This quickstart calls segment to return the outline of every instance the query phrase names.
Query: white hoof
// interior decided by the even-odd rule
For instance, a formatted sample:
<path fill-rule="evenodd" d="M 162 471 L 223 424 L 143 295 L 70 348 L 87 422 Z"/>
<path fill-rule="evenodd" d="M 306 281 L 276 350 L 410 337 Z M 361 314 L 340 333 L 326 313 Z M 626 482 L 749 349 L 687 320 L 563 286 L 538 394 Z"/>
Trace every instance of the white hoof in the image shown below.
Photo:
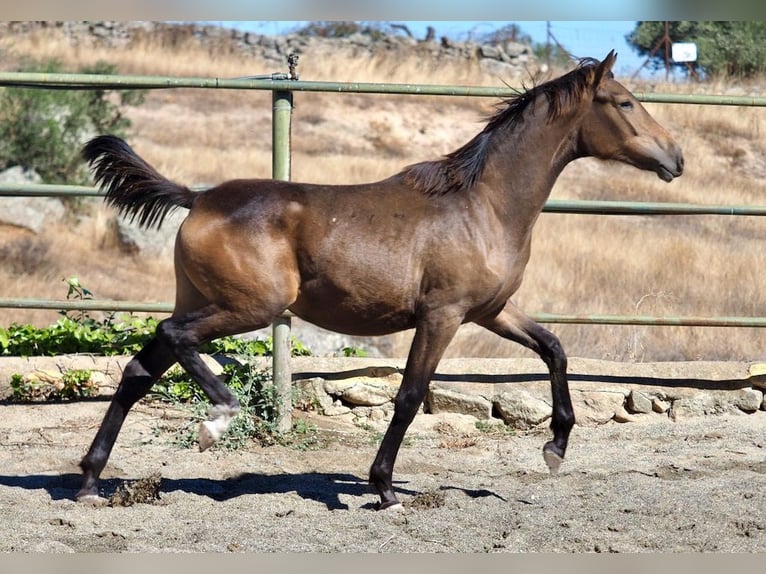
<path fill-rule="evenodd" d="M 544 450 L 543 455 L 544 459 L 548 467 L 551 474 L 557 474 L 561 465 L 564 459 L 552 451 Z"/>
<path fill-rule="evenodd" d="M 383 509 L 383 512 L 399 512 L 404 510 L 404 506 L 400 503 L 396 503 Z"/>
<path fill-rule="evenodd" d="M 232 418 L 240 411 L 239 407 L 231 407 L 220 405 L 215 405 L 209 411 L 208 416 L 208 420 L 201 422 L 199 430 L 199 448 L 201 452 L 206 450 L 215 444 L 221 437 L 228 428 Z"/>

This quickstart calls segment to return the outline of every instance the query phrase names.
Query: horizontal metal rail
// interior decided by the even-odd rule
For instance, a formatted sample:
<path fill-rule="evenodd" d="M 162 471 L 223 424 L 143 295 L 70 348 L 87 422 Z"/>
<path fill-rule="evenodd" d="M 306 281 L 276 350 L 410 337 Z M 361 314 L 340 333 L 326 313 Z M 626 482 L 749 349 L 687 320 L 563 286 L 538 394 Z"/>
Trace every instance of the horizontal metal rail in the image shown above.
<path fill-rule="evenodd" d="M 540 323 L 577 324 L 626 325 L 665 326 L 692 326 L 715 327 L 748 327 L 759 328 L 766 327 L 766 317 L 727 316 L 717 317 L 682 316 L 650 316 L 644 315 L 574 314 L 535 313 L 529 315 L 532 319 Z"/>
<path fill-rule="evenodd" d="M 539 323 L 579 324 L 626 325 L 666 326 L 744 327 L 766 327 L 766 317 L 744 317 L 736 316 L 720 317 L 627 315 L 534 313 L 529 316 Z M 0 308 L 19 308 L 62 311 L 66 310 L 79 311 L 108 311 L 134 313 L 140 312 L 170 314 L 173 309 L 173 304 L 160 302 L 152 303 L 91 299 L 85 300 L 28 299 L 0 299 Z M 284 316 L 293 318 L 293 314 L 288 312 Z"/>
<path fill-rule="evenodd" d="M 110 311 L 132 313 L 144 312 L 149 313 L 172 313 L 174 304 L 162 302 L 153 303 L 112 300 L 89 299 L 85 300 L 66 300 L 23 298 L 9 298 L 0 300 L 0 308 L 18 308 L 61 311 L 65 310 L 84 311 Z"/>
<path fill-rule="evenodd" d="M 23 183 L 25 184 L 1 182 L 0 185 L 0 196 L 39 197 L 81 197 L 85 196 L 98 197 L 104 197 L 104 193 L 97 188 L 92 187 L 68 185 L 44 184 Z"/>
<path fill-rule="evenodd" d="M 493 97 L 508 98 L 520 92 L 522 88 L 481 86 L 460 86 L 417 84 L 309 81 L 288 79 L 284 74 L 273 74 L 267 78 L 260 76 L 240 78 L 178 77 L 126 75 L 15 72 L 0 72 L 0 86 L 54 89 L 109 89 L 113 90 L 187 88 L 218 89 L 236 89 L 278 91 L 282 90 L 316 92 L 451 96 Z M 766 97 L 748 96 L 632 92 L 641 101 L 655 103 L 689 104 L 766 107 Z"/>
<path fill-rule="evenodd" d="M 561 200 L 549 199 L 545 205 L 542 211 L 553 213 L 568 213 L 606 215 L 711 215 L 762 216 L 766 215 L 766 205 L 729 205 L 652 202 L 637 202 L 602 200 Z"/>
<path fill-rule="evenodd" d="M 551 213 L 564 213 L 606 215 L 717 215 L 762 216 L 766 215 L 766 205 L 739 205 L 699 204 L 664 202 L 638 202 L 603 200 L 551 199 L 546 202 L 543 211 Z M 26 184 L 0 183 L 0 196 L 49 197 L 104 197 L 104 193 L 95 187 L 48 184 Z"/>

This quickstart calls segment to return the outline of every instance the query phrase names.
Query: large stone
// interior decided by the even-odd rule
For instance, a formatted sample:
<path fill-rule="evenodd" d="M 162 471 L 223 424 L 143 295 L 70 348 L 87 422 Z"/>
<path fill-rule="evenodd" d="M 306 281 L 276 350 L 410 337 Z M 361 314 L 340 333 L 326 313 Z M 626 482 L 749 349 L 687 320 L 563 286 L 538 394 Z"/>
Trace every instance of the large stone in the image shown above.
<path fill-rule="evenodd" d="M 391 401 L 392 397 L 390 391 L 386 388 L 372 384 L 360 383 L 356 383 L 345 388 L 341 396 L 343 401 L 349 404 L 357 406 L 379 406 Z"/>
<path fill-rule="evenodd" d="M 49 222 L 61 220 L 65 214 L 65 208 L 60 198 L 48 197 L 18 197 L 10 196 L 3 198 L 3 208 L 0 212 L 0 223 L 8 224 L 27 229 L 35 233 L 40 233 Z M 0 172 L 0 182 L 10 184 L 17 184 L 21 185 L 41 182 L 41 178 L 35 171 L 26 169 L 20 166 L 15 166 Z"/>
<path fill-rule="evenodd" d="M 428 411 L 432 414 L 450 412 L 471 415 L 481 420 L 485 420 L 491 418 L 492 414 L 492 402 L 482 396 L 465 394 L 447 389 L 439 388 L 434 388 L 429 391 L 426 401 Z"/>
<path fill-rule="evenodd" d="M 494 401 L 495 408 L 507 425 L 519 429 L 529 429 L 543 422 L 552 416 L 552 406 L 542 399 L 534 396 L 522 389 L 515 389 L 503 392 L 496 397 Z"/>
<path fill-rule="evenodd" d="M 740 412 L 752 413 L 761 408 L 763 401 L 763 394 L 760 390 L 748 388 L 726 391 L 720 391 L 698 392 L 690 396 L 673 401 L 670 411 L 670 417 L 676 421 L 691 417 L 709 415 Z"/>
<path fill-rule="evenodd" d="M 627 407 L 629 412 L 634 413 L 640 413 L 644 414 L 652 412 L 653 406 L 651 398 L 641 392 L 633 389 L 628 395 L 627 400 Z"/>
<path fill-rule="evenodd" d="M 603 424 L 613 419 L 616 413 L 622 414 L 624 410 L 625 393 L 617 391 L 576 391 L 572 393 L 573 406 L 575 413 L 575 417 L 578 424 L 590 426 L 593 425 Z"/>
<path fill-rule="evenodd" d="M 298 380 L 294 384 L 296 390 L 295 403 L 299 408 L 303 408 L 311 410 L 316 410 L 325 415 L 333 406 L 333 398 L 325 392 L 324 387 L 325 382 L 322 378 L 316 377 L 312 377 L 314 378 Z"/>
<path fill-rule="evenodd" d="M 187 209 L 177 209 L 166 216 L 160 228 L 144 229 L 140 227 L 136 221 L 121 217 L 115 217 L 109 222 L 116 241 L 120 248 L 129 253 L 136 254 L 145 254 L 163 257 L 172 257 L 177 232 L 180 225 L 189 213 Z"/>

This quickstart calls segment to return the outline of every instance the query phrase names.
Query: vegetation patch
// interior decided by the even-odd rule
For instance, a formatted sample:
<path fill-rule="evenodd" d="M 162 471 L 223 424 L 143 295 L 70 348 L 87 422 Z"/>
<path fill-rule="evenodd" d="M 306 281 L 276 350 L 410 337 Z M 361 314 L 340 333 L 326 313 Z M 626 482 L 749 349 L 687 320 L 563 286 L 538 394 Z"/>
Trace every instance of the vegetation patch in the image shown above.
<path fill-rule="evenodd" d="M 15 402 L 28 402 L 74 400 L 97 396 L 99 391 L 99 385 L 93 378 L 91 370 L 86 369 L 72 369 L 62 373 L 43 371 L 37 371 L 27 374 L 13 374 L 11 378 L 11 387 L 12 391 L 11 400 Z"/>
<path fill-rule="evenodd" d="M 232 450 L 243 448 L 254 442 L 263 446 L 282 445 L 301 450 L 321 447 L 316 427 L 301 420 L 295 421 L 289 433 L 279 433 L 277 426 L 277 400 L 276 391 L 270 371 L 256 369 L 251 364 L 234 362 L 224 366 L 222 377 L 239 402 L 241 410 L 232 420 L 227 431 L 213 448 Z M 198 425 L 206 419 L 211 403 L 201 390 L 181 368 L 173 368 L 155 384 L 148 400 L 163 402 L 183 410 L 189 415 L 188 420 L 181 428 L 172 431 L 172 443 L 185 448 L 196 448 L 199 442 Z"/>

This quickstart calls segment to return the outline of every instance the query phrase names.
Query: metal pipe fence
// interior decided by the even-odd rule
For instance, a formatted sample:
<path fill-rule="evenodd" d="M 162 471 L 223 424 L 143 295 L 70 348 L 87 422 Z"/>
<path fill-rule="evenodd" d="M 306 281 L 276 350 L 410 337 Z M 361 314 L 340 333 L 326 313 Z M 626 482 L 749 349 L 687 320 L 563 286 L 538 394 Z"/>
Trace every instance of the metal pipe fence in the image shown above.
<path fill-rule="evenodd" d="M 512 87 L 472 86 L 457 86 L 421 84 L 309 81 L 290 79 L 289 74 L 271 74 L 268 78 L 261 76 L 234 78 L 168 77 L 127 75 L 9 72 L 0 72 L 0 86 L 52 89 L 159 89 L 182 88 L 263 90 L 270 91 L 351 93 L 410 95 L 490 97 L 505 98 L 518 94 L 519 90 Z M 633 91 L 638 100 L 647 103 L 660 103 L 766 107 L 766 97 L 727 95 L 660 93 Z"/>
<path fill-rule="evenodd" d="M 0 87 L 19 87 L 45 89 L 176 89 L 180 88 L 266 90 L 272 92 L 273 111 L 272 128 L 272 172 L 275 179 L 290 180 L 290 139 L 293 92 L 311 92 L 484 97 L 507 98 L 519 93 L 512 87 L 491 87 L 339 82 L 302 81 L 283 73 L 237 78 L 209 78 L 0 72 Z M 543 211 L 554 213 L 609 215 L 701 215 L 766 216 L 766 206 L 572 200 L 551 200 L 547 202 Z M 633 316 L 625 315 L 533 313 L 530 317 L 541 323 L 676 326 L 743 327 L 766 327 L 766 317 Z M 63 310 L 91 310 L 158 313 L 171 313 L 172 303 L 150 303 L 108 300 L 53 300 L 29 299 L 0 299 L 0 307 Z M 273 368 L 277 393 L 281 398 L 279 427 L 282 431 L 290 429 L 290 314 L 286 313 L 273 324 L 274 351 Z M 766 97 L 689 94 L 633 93 L 640 101 L 654 103 L 766 107 Z M 38 184 L 16 184 L 0 183 L 0 196 L 57 197 L 98 197 L 104 195 L 93 187 Z"/>

